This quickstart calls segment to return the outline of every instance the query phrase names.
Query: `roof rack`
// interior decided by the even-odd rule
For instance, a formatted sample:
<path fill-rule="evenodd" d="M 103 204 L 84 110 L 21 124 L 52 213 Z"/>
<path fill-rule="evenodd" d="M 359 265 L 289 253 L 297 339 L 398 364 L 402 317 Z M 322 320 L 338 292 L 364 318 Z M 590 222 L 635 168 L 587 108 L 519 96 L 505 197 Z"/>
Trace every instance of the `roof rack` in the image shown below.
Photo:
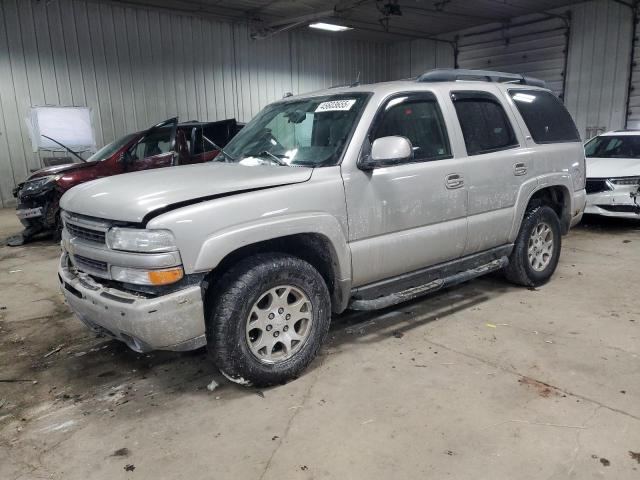
<path fill-rule="evenodd" d="M 483 70 L 457 69 L 433 69 L 417 77 L 416 82 L 441 82 L 461 80 L 481 81 L 501 83 L 511 83 L 546 88 L 546 84 L 544 80 L 539 79 L 520 74 Z"/>

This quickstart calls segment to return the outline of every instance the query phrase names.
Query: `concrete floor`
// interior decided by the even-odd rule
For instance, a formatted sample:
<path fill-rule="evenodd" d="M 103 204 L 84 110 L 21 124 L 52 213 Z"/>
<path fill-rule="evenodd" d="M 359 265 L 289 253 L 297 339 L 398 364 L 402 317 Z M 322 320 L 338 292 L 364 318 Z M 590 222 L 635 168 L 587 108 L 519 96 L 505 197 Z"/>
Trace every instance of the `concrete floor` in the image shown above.
<path fill-rule="evenodd" d="M 262 391 L 238 387 L 221 379 L 203 351 L 183 354 L 160 352 L 140 356 L 116 342 L 92 336 L 70 315 L 59 294 L 55 270 L 59 247 L 47 240 L 18 248 L 0 247 L 0 479 L 112 479 L 204 478 L 211 479 L 357 479 L 422 478 L 489 479 L 640 478 L 640 451 L 640 223 L 597 221 L 574 230 L 565 240 L 560 267 L 550 284 L 534 290 L 511 287 L 498 276 L 481 279 L 427 298 L 373 314 L 348 314 L 335 318 L 328 344 L 303 377 L 287 385 Z M 12 210 L 0 211 L 0 239 L 19 230 Z M 211 393 L 205 386 L 214 378 L 221 386 Z"/>

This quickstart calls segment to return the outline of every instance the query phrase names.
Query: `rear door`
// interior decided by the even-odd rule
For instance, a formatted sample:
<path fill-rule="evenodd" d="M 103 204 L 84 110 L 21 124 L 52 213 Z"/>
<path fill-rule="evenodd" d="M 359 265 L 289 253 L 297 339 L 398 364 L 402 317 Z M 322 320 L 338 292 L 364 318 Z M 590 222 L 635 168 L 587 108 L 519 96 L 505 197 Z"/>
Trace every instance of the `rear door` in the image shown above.
<path fill-rule="evenodd" d="M 545 174 L 570 174 L 576 190 L 584 189 L 585 171 L 584 149 L 577 129 L 569 113 L 560 99 L 549 91 L 521 88 L 509 89 L 508 94 L 524 122 L 523 128 L 527 141 L 531 146 L 535 146 L 536 168 L 540 182 L 545 182 Z"/>
<path fill-rule="evenodd" d="M 474 89 L 453 89 L 450 93 L 450 100 L 453 104 L 466 149 L 465 166 L 465 178 L 468 188 L 468 239 L 464 254 L 472 254 L 508 243 L 513 223 L 517 198 L 523 184 L 529 182 L 534 186 L 535 180 L 532 150 L 525 145 L 525 141 L 509 107 L 499 90 L 491 86 Z"/>
<path fill-rule="evenodd" d="M 439 102 L 434 93 L 416 91 L 392 96 L 385 100 L 373 121 L 367 141 L 368 146 L 377 138 L 396 135 L 408 138 L 413 145 L 414 159 L 410 161 L 365 171 L 354 168 L 343 172 L 347 204 L 350 245 L 352 252 L 354 286 L 360 286 L 456 258 L 462 253 L 466 242 L 466 222 L 467 194 L 463 178 L 461 162 L 453 156 L 449 134 L 452 125 L 443 117 Z"/>
<path fill-rule="evenodd" d="M 224 148 L 239 130 L 237 122 L 232 119 L 212 123 L 204 124 L 193 129 L 192 136 L 192 156 L 191 163 L 197 163 L 209 161 L 215 158 L 219 152 L 215 145 Z"/>
<path fill-rule="evenodd" d="M 224 148 L 225 142 L 224 145 L 218 143 L 210 128 L 206 126 L 200 126 L 193 129 L 192 136 L 192 150 L 191 163 L 199 163 L 213 160 L 219 152 L 217 148 L 212 144 L 214 143 L 219 146 Z"/>

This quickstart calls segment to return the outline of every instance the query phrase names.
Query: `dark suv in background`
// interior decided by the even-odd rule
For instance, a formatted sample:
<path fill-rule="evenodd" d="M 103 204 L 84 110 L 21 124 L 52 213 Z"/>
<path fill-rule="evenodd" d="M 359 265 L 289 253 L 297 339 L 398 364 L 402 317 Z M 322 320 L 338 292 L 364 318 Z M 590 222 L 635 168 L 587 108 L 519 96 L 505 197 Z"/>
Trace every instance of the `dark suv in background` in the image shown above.
<path fill-rule="evenodd" d="M 18 199 L 17 215 L 25 229 L 21 235 L 10 237 L 9 245 L 21 245 L 39 233 L 54 231 L 54 239 L 59 239 L 62 226 L 59 213 L 59 200 L 66 191 L 79 184 L 99 178 L 130 172 L 164 167 L 200 163 L 211 160 L 218 154 L 220 147 L 224 147 L 243 126 L 234 119 L 206 123 L 193 121 L 178 124 L 178 118 L 172 118 L 156 125 L 145 131 L 126 135 L 103 147 L 86 160 L 78 156 L 80 162 L 42 168 L 33 173 L 25 182 L 18 185 L 12 194 Z"/>

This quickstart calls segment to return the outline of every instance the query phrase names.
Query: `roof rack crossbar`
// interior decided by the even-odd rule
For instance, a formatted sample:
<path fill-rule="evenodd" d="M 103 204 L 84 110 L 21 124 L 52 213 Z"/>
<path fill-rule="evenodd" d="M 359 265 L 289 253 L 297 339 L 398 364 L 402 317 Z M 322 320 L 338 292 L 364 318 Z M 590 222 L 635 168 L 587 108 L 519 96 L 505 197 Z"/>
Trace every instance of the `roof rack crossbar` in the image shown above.
<path fill-rule="evenodd" d="M 539 79 L 525 75 L 485 70 L 457 69 L 433 69 L 417 77 L 416 82 L 440 82 L 462 80 L 481 81 L 501 83 L 511 83 L 546 88 L 546 84 L 544 80 Z"/>

